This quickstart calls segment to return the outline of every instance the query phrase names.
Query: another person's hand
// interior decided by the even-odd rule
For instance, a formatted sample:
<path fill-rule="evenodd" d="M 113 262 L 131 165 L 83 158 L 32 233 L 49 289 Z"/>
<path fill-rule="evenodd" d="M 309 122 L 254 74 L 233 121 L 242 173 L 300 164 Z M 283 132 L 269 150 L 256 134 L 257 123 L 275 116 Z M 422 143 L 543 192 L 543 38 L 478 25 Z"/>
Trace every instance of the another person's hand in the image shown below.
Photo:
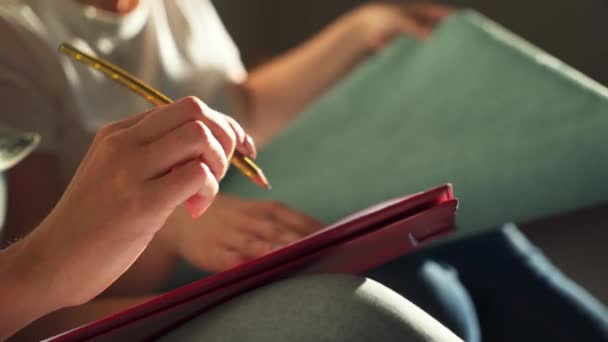
<path fill-rule="evenodd" d="M 429 3 L 409 4 L 405 5 L 401 4 L 376 3 L 361 6 L 346 15 L 345 20 L 350 21 L 356 28 L 359 36 L 364 40 L 364 44 L 372 51 L 380 49 L 397 36 L 403 34 L 410 35 L 418 39 L 424 39 L 429 37 L 437 24 L 451 12 L 450 8 L 443 5 Z"/>
<path fill-rule="evenodd" d="M 165 228 L 172 231 L 165 237 L 172 240 L 172 249 L 182 257 L 195 266 L 208 271 L 217 272 L 225 270 L 244 262 L 264 255 L 276 249 L 300 239 L 320 229 L 322 225 L 311 217 L 293 210 L 278 202 L 270 201 L 249 200 L 220 194 L 205 213 L 199 219 L 194 221 L 188 217 L 184 210 L 178 210 L 169 220 Z"/>
<path fill-rule="evenodd" d="M 196 98 L 186 98 L 176 103 L 108 125 L 101 129 L 58 205 L 33 233 L 14 247 L 22 249 L 23 260 L 18 265 L 21 273 L 33 274 L 50 291 L 43 297 L 52 301 L 45 306 L 55 309 L 84 303 L 99 294 L 129 268 L 178 206 L 186 201 L 191 216 L 200 216 L 208 207 L 218 192 L 218 183 L 224 176 L 235 148 L 247 155 L 255 157 L 255 148 L 240 126 L 227 117 L 212 110 Z M 25 287 L 34 284 L 24 283 Z"/>

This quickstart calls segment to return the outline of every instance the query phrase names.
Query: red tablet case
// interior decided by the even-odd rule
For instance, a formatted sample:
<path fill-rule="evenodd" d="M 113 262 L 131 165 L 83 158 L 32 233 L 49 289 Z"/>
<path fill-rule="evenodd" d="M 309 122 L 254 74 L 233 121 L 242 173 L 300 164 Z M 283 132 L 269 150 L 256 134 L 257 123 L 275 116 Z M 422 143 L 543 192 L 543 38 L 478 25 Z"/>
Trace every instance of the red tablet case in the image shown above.
<path fill-rule="evenodd" d="M 452 187 L 448 184 L 428 191 L 385 202 L 356 213 L 317 233 L 265 256 L 182 287 L 137 306 L 55 337 L 51 341 L 79 341 L 84 340 L 107 341 L 127 341 L 148 340 L 159 336 L 191 318 L 218 304 L 253 288 L 297 274 L 314 273 L 360 273 L 409 253 L 429 241 L 452 232 L 457 201 L 453 196 Z"/>

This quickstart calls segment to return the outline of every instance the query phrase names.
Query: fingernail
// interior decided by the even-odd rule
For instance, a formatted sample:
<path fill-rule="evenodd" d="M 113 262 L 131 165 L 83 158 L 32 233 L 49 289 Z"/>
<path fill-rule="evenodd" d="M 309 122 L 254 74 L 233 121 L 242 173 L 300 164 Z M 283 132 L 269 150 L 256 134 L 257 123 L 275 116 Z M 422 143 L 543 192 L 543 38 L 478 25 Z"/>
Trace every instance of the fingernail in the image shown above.
<path fill-rule="evenodd" d="M 192 218 L 195 219 L 199 218 L 206 210 L 208 205 L 206 205 L 205 206 L 204 199 L 201 195 L 197 194 L 196 194 L 192 196 L 186 201 L 186 206 Z"/>
<path fill-rule="evenodd" d="M 188 210 L 192 219 L 198 219 L 202 214 L 202 212 L 195 207 L 197 206 L 193 205 L 190 201 L 187 201 L 186 204 Z"/>
<path fill-rule="evenodd" d="M 247 156 L 248 156 L 254 160 L 257 156 L 257 150 L 251 136 L 247 135 L 244 142 L 244 147 L 246 151 Z"/>

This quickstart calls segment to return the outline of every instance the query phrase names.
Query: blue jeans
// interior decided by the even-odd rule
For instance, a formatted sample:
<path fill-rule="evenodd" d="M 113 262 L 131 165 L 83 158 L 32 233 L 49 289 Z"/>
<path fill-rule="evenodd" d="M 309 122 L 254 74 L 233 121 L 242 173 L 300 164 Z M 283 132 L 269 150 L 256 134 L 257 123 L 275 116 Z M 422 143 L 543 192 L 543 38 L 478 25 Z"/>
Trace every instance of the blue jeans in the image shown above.
<path fill-rule="evenodd" d="M 506 225 L 502 229 L 459 240 L 433 246 L 380 267 L 368 273 L 367 276 L 398 292 L 426 311 L 466 341 L 534 341 L 608 341 L 608 310 L 587 292 L 564 275 L 512 225 Z"/>

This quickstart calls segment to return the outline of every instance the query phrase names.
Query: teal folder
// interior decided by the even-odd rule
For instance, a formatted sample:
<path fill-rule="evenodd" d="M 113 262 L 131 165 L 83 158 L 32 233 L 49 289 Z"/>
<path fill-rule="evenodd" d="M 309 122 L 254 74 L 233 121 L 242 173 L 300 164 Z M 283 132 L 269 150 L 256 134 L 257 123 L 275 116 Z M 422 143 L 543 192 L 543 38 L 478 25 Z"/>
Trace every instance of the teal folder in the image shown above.
<path fill-rule="evenodd" d="M 374 203 L 449 182 L 453 184 L 460 206 L 457 216 L 459 230 L 464 233 L 490 228 L 509 221 L 525 222 L 596 204 L 608 200 L 608 134 L 608 93 L 605 88 L 501 27 L 473 11 L 461 11 L 445 20 L 430 40 L 421 43 L 404 37 L 365 62 L 306 111 L 260 153 L 259 162 L 274 186 L 272 191 L 259 190 L 238 174 L 232 175 L 222 186 L 222 191 L 247 197 L 280 200 L 327 223 Z"/>

